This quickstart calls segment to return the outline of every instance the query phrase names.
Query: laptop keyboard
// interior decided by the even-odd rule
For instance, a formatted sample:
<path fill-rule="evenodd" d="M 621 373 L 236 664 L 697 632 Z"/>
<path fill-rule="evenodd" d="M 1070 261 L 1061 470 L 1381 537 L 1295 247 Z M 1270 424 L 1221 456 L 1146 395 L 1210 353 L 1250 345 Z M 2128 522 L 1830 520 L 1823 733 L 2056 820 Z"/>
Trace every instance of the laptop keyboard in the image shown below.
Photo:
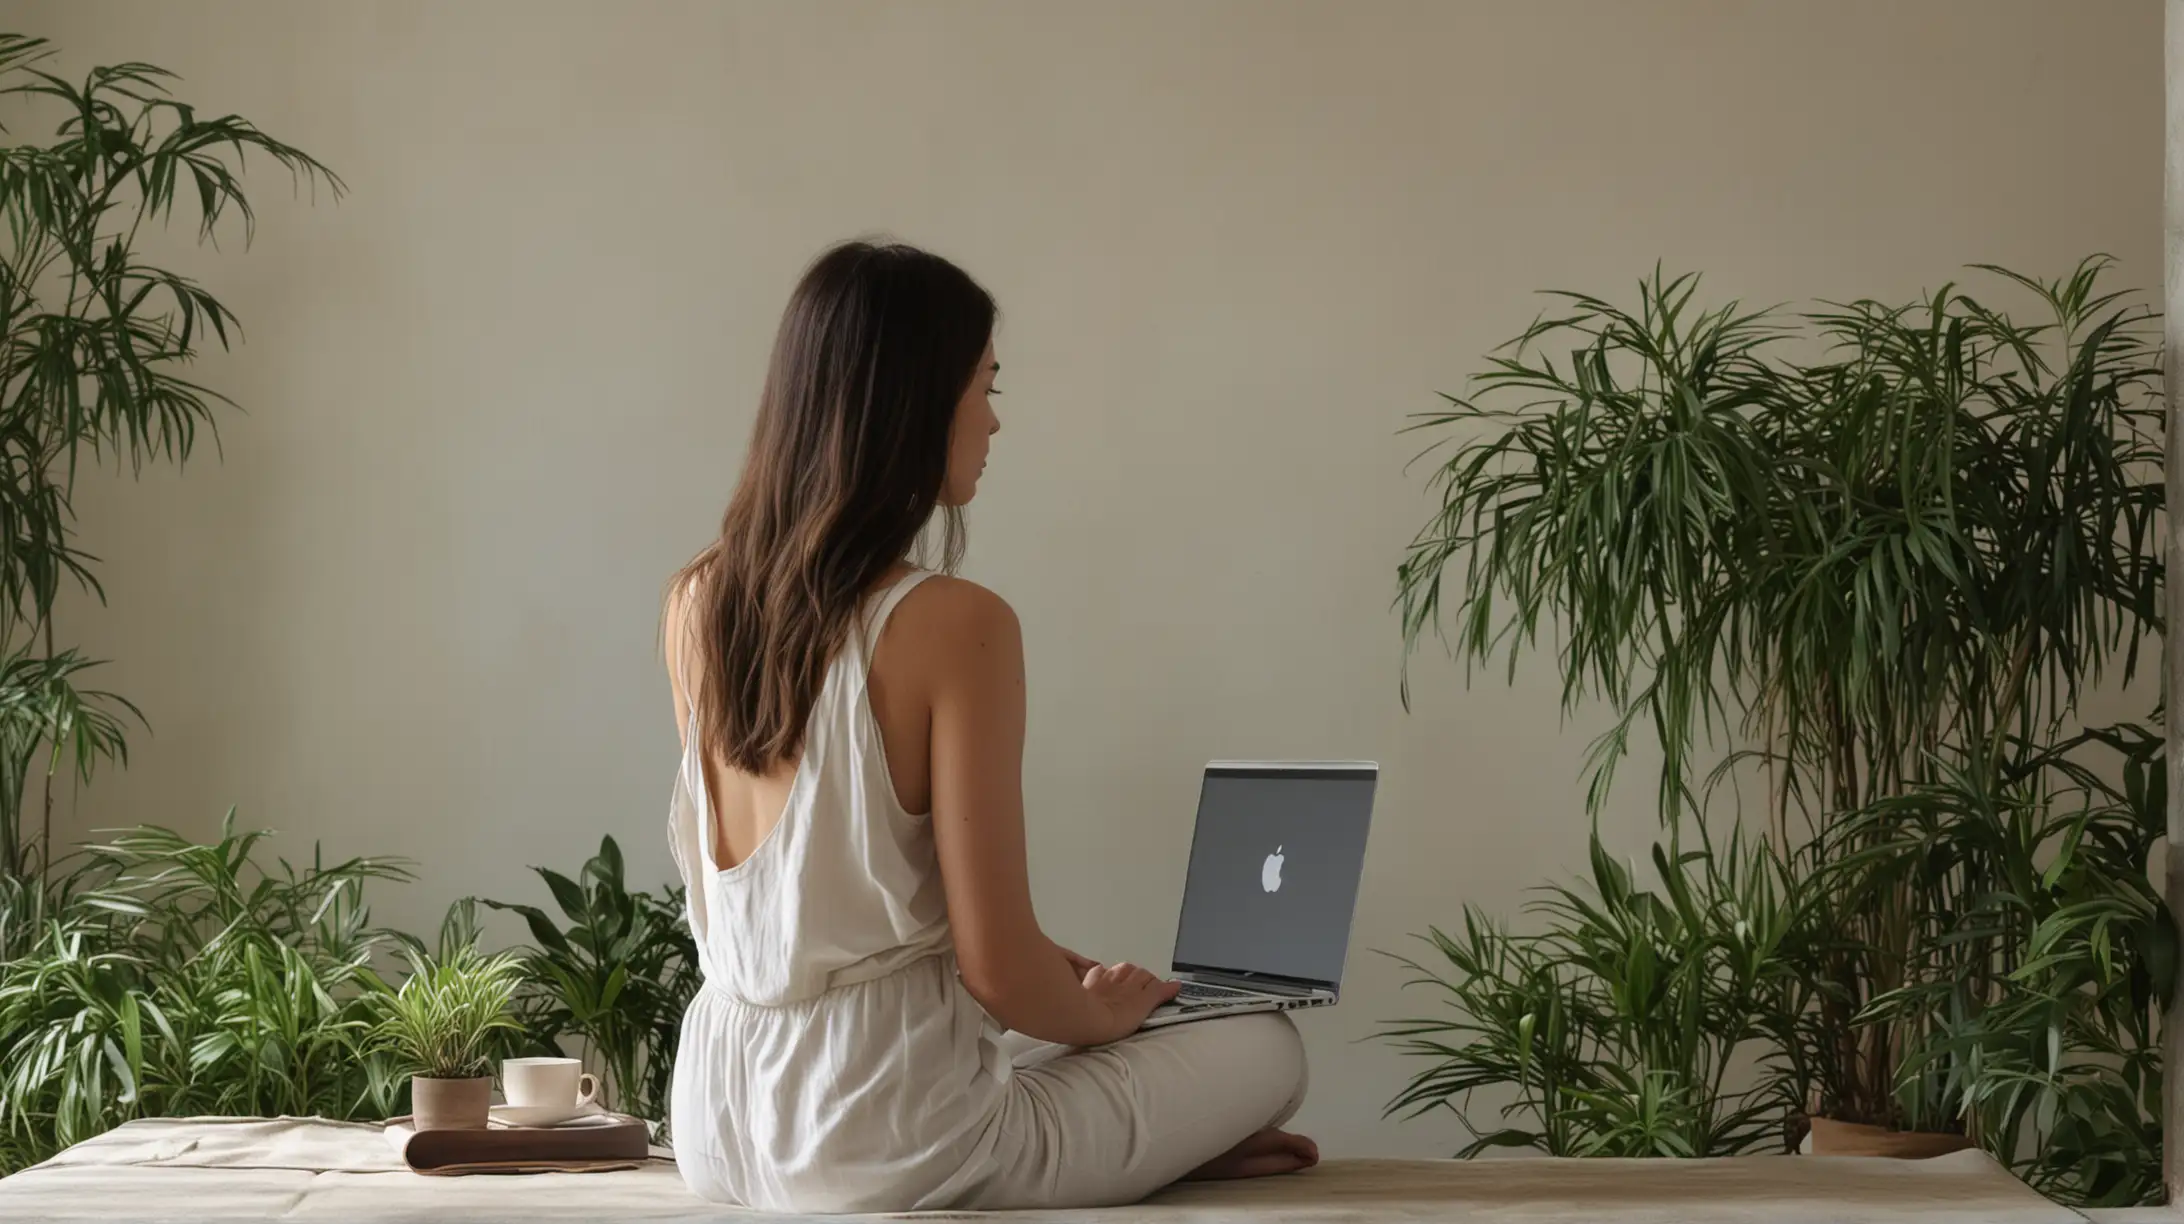
<path fill-rule="evenodd" d="M 1288 1011 L 1292 1009 L 1325 1005 L 1334 1001 L 1330 994 L 1271 995 L 1265 992 L 1234 988 L 1193 981 L 1184 981 L 1175 1000 L 1154 1009 L 1152 1021 L 1158 1024 L 1163 1017 L 1224 1015 L 1248 1005 L 1250 1010 Z"/>
<path fill-rule="evenodd" d="M 1176 1003 L 1205 1002 L 1220 1002 L 1238 1000 L 1264 998 L 1263 994 L 1192 981 L 1182 983 Z"/>

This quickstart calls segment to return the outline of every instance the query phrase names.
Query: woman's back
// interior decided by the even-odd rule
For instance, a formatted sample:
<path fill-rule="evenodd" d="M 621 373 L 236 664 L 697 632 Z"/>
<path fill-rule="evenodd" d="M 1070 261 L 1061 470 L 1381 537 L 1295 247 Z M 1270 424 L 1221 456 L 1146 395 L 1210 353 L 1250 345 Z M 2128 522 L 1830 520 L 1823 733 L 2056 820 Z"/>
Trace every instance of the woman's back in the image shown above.
<path fill-rule="evenodd" d="M 913 605 L 906 587 L 903 599 L 880 627 L 866 665 L 866 698 L 873 720 L 878 724 L 898 807 L 906 813 L 924 815 L 930 812 L 928 669 L 934 643 L 931 621 L 946 613 L 945 604 L 961 601 L 962 593 L 949 588 L 967 585 L 945 576 L 928 574 L 939 581 L 918 583 L 923 593 Z M 691 783 L 712 817 L 714 866 L 728 871 L 746 859 L 763 843 L 786 808 L 801 765 L 801 758 L 778 763 L 758 776 L 738 770 L 718 753 L 686 743 L 703 775 Z M 664 626 L 671 641 L 686 641 L 687 591 L 668 607 Z M 692 718 L 687 677 L 676 667 L 673 695 L 678 724 L 687 731 Z M 913 571 L 906 565 L 889 574 L 875 598 Z"/>
<path fill-rule="evenodd" d="M 689 716 L 674 795 L 671 833 L 709 983 L 738 1001 L 770 1007 L 804 1001 L 837 986 L 882 975 L 919 958 L 941 955 L 950 949 L 945 900 L 928 820 L 907 810 L 895 778 L 908 773 L 922 787 L 924 750 L 913 709 L 896 710 L 896 735 L 886 735 L 872 692 L 875 650 L 901 601 L 933 575 L 908 569 L 869 598 L 834 660 L 813 706 L 798 760 L 773 776 L 753 777 L 708 757 Z M 915 691 L 908 664 L 915 652 L 888 652 L 896 692 Z M 712 800 L 721 795 L 743 819 L 723 822 Z M 742 839 L 723 836 L 723 825 L 741 825 Z M 906 752 L 891 760 L 890 740 L 902 742 Z"/>

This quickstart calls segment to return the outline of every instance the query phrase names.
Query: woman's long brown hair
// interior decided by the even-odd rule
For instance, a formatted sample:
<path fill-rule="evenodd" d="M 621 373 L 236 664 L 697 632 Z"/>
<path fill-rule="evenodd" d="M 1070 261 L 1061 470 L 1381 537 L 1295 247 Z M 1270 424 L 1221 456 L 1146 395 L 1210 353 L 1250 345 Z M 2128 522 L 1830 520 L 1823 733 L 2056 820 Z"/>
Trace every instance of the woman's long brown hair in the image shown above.
<path fill-rule="evenodd" d="M 810 712 L 865 600 L 889 569 L 907 556 L 939 506 L 947 470 L 954 413 L 992 334 L 997 309 L 989 293 L 948 260 L 908 246 L 851 242 L 829 249 L 807 271 L 788 302 L 774 346 L 745 465 L 716 541 L 675 577 L 671 592 L 683 593 L 685 640 L 677 651 L 702 745 L 745 773 L 758 775 L 799 756 Z M 948 506 L 945 566 L 953 567 L 962 547 L 960 514 Z"/>

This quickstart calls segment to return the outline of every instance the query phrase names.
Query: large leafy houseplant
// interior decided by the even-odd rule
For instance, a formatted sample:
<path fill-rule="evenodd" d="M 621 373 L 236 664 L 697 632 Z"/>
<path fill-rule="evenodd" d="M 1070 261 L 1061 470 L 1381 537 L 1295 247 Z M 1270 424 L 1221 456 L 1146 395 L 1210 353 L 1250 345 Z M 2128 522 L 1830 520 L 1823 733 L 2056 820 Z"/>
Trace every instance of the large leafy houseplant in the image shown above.
<path fill-rule="evenodd" d="M 2046 829 L 2057 799 L 2026 781 L 2055 759 L 2086 687 L 2134 674 L 2145 638 L 2160 632 L 2160 414 L 2149 312 L 2098 285 L 2105 261 L 2091 260 L 2058 282 L 1987 270 L 2034 305 L 2032 324 L 1953 287 L 1904 305 L 1864 301 L 1797 314 L 1697 306 L 1695 279 L 1645 281 L 1636 310 L 1574 294 L 1495 357 L 1474 390 L 1420 425 L 1443 434 L 1432 479 L 1440 504 L 1398 574 L 1407 642 L 1440 632 L 1468 663 L 1518 662 L 1551 626 L 1566 703 L 1603 700 L 1618 717 L 1589 755 L 1588 804 L 1597 812 L 1635 730 L 1644 725 L 1663 750 L 1656 800 L 1666 826 L 1692 821 L 1721 783 L 1765 796 L 1740 814 L 1766 827 L 1787 871 L 1811 885 L 1806 932 L 1789 946 L 1817 991 L 1784 1023 L 1774 1071 L 1806 1109 L 1879 1125 L 1981 1129 L 1995 1065 L 1963 1043 L 1967 1026 L 2003 1016 L 2036 987 L 2021 965 L 2054 963 L 2058 935 L 2019 961 L 2001 949 L 2045 920 L 1966 937 L 1976 906 L 1935 909 L 1921 892 L 1920 855 L 1959 864 L 1955 881 L 1984 898 L 1999 886 L 2020 915 L 2039 913 L 2040 900 L 1973 843 L 1994 830 L 1964 821 L 1943 825 L 1939 843 L 1906 836 L 1899 816 L 1943 790 L 2009 798 Z M 2125 839 L 2073 877 L 2080 896 L 2143 909 L 2144 846 Z M 1945 1025 L 1927 1010 L 1946 997 L 1956 1015 Z M 1975 1136 L 2009 1159 L 2000 1134 Z"/>
<path fill-rule="evenodd" d="M 0 256 L 0 877 L 40 874 L 51 861 L 51 794 L 57 777 L 87 778 L 99 763 L 125 756 L 125 723 L 136 711 L 120 698 L 79 686 L 90 659 L 56 644 L 52 611 L 59 594 L 72 583 L 98 596 L 100 586 L 73 534 L 75 481 L 84 460 L 110 461 L 136 471 L 149 461 L 185 461 L 225 398 L 184 375 L 208 346 L 226 347 L 237 333 L 235 316 L 200 284 L 141 258 L 139 238 L 172 222 L 178 202 L 194 212 L 197 239 L 208 243 L 224 228 L 239 228 L 246 243 L 255 217 L 239 176 L 247 154 L 256 154 L 285 169 L 300 184 L 343 190 L 332 170 L 239 117 L 206 115 L 166 94 L 172 74 L 140 62 L 94 68 L 78 83 L 46 70 L 51 50 L 44 40 L 0 33 L 0 102 L 21 113 L 51 117 L 50 135 L 40 144 L 9 133 L 0 148 L 0 208 L 7 230 Z M 44 780 L 45 809 L 34 830 L 24 810 L 32 781 Z"/>
<path fill-rule="evenodd" d="M 699 984 L 699 966 L 679 887 L 658 894 L 628 889 L 620 849 L 612 837 L 603 837 L 597 854 L 583 864 L 575 879 L 547 868 L 534 868 L 553 898 L 565 924 L 535 905 L 487 901 L 487 905 L 521 915 L 535 943 L 524 955 L 529 982 L 519 1000 L 518 1014 L 533 1045 L 549 1050 L 568 1038 L 603 1069 L 602 1097 L 611 1107 L 656 1121 L 667 1118 L 673 1061 L 683 1015 Z"/>

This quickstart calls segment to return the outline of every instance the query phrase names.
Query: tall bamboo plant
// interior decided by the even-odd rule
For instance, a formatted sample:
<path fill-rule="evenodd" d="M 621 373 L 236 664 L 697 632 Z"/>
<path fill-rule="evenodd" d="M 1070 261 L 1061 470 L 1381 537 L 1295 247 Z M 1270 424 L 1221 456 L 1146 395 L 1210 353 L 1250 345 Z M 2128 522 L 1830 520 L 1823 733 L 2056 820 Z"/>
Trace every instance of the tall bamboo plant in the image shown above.
<path fill-rule="evenodd" d="M 2024 323 L 1953 286 L 1906 306 L 1863 301 L 1802 313 L 1698 306 L 1696 279 L 1648 279 L 1633 312 L 1591 295 L 1571 295 L 1494 358 L 1474 389 L 1419 425 L 1441 435 L 1432 482 L 1440 504 L 1399 571 L 1405 641 L 1440 633 L 1467 662 L 1517 664 L 1550 625 L 1566 703 L 1602 699 L 1618 718 L 1588 756 L 1588 804 L 1597 812 L 1636 728 L 1647 727 L 1662 747 L 1657 804 L 1670 825 L 1702 809 L 1711 782 L 1755 774 L 1765 782 L 1767 821 L 1782 852 L 1818 853 L 1837 888 L 1810 946 L 1824 992 L 1797 1051 L 1816 1111 L 1893 1126 L 1926 1119 L 1904 1093 L 1911 1035 L 1878 1000 L 1905 998 L 1934 925 L 1907 881 L 1860 891 L 1833 867 L 1896 841 L 1884 823 L 1855 816 L 1969 775 L 1990 792 L 2057 741 L 2087 686 L 2135 674 L 2145 639 L 2160 632 L 2161 423 L 2151 312 L 2099 284 L 2104 259 L 2051 283 L 1988 267 L 1986 274 L 2032 301 L 2038 322 Z"/>
<path fill-rule="evenodd" d="M 318 161 L 234 115 L 208 117 L 166 93 L 173 74 L 141 62 L 94 68 L 78 83 L 46 70 L 52 50 L 43 39 L 0 33 L 0 104 L 53 125 L 41 143 L 8 131 L 0 152 L 0 209 L 8 229 L 0 260 L 0 876 L 38 875 L 51 860 L 51 783 L 61 775 L 87 779 L 100 763 L 126 757 L 125 728 L 137 713 L 124 699 L 80 685 L 92 661 L 55 643 L 53 604 L 70 583 L 102 598 L 101 588 L 73 533 L 76 474 L 86 460 L 127 465 L 186 460 L 226 398 L 183 374 L 210 344 L 225 348 L 236 334 L 236 318 L 213 295 L 185 276 L 147 263 L 137 254 L 139 236 L 172 223 L 178 202 L 195 213 L 197 240 L 210 243 L 226 224 L 249 240 L 255 219 L 240 178 L 248 153 L 265 155 L 301 186 L 343 191 L 341 180 Z M 31 782 L 43 778 L 47 797 L 35 830 L 24 809 Z"/>

